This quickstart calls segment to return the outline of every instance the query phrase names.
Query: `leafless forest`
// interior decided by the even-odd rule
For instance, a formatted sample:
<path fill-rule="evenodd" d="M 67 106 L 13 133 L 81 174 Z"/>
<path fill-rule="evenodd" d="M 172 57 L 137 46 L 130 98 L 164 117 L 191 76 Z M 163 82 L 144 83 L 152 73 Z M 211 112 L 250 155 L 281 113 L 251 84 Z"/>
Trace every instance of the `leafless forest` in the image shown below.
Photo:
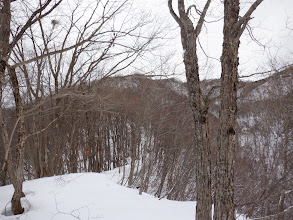
<path fill-rule="evenodd" d="M 62 90 L 58 98 L 46 97 L 38 108 L 33 108 L 29 102 L 24 109 L 31 109 L 25 118 L 25 125 L 27 130 L 25 160 L 25 179 L 31 179 L 67 173 L 86 172 L 100 172 L 120 167 L 123 174 L 125 166 L 130 166 L 130 171 L 125 174 L 120 184 L 126 184 L 131 187 L 140 187 L 140 191 L 152 193 L 157 196 L 177 200 L 195 200 L 195 154 L 193 146 L 193 125 L 185 84 L 172 79 L 166 80 L 154 80 L 142 75 L 136 75 L 127 77 L 114 77 L 94 82 L 90 85 Z M 292 202 L 292 141 L 293 123 L 292 111 L 293 104 L 292 93 L 293 71 L 289 69 L 263 83 L 243 83 L 239 95 L 239 109 L 237 131 L 239 141 L 236 150 L 236 177 L 235 196 L 237 207 L 243 213 L 253 212 L 253 216 L 265 216 L 274 214 L 286 209 Z M 217 114 L 219 106 L 215 103 L 211 109 L 209 118 L 212 162 L 212 170 L 215 171 L 216 149 L 216 138 L 218 122 Z M 16 120 L 14 109 L 10 108 L 4 110 L 9 132 L 13 131 Z M 0 180 L 2 185 L 10 184 L 7 169 L 3 169 Z M 12 154 L 16 155 L 17 133 L 12 140 Z M 205 89 L 219 83 L 215 80 L 203 82 Z M 1 164 L 4 164 L 4 148 L 1 142 Z M 284 219 L 289 219 L 290 214 L 286 214 Z M 267 95 L 263 98 L 264 90 Z"/>
<path fill-rule="evenodd" d="M 179 15 L 172 9 L 172 1 L 168 0 L 170 12 L 180 27 L 183 46 L 187 83 L 170 77 L 153 77 L 138 70 L 125 74 L 136 63 L 142 64 L 160 44 L 157 40 L 161 38 L 162 30 L 153 28 L 151 32 L 143 33 L 154 23 L 145 16 L 132 20 L 128 17 L 116 22 L 117 17 L 124 16 L 122 12 L 128 10 L 128 1 L 92 1 L 90 5 L 84 5 L 84 1 L 77 1 L 61 13 L 59 8 L 65 2 L 49 0 L 26 4 L 22 1 L 1 0 L 0 73 L 0 186 L 13 184 L 15 191 L 12 201 L 13 214 L 23 213 L 20 201 L 23 181 L 62 174 L 85 172 L 100 172 L 119 168 L 123 177 L 120 184 L 139 189 L 140 193 L 147 192 L 161 198 L 184 201 L 195 200 L 210 205 L 204 213 L 197 212 L 198 220 L 211 219 L 211 205 L 214 204 L 219 213 L 217 219 L 234 219 L 235 213 L 232 209 L 253 219 L 273 219 L 282 220 L 293 219 L 293 69 L 292 65 L 273 71 L 270 76 L 256 81 L 242 81 L 237 72 L 239 39 L 250 19 L 252 13 L 262 1 L 255 1 L 244 16 L 239 20 L 239 11 L 231 9 L 230 0 L 225 1 L 225 29 L 222 59 L 222 79 L 200 80 L 197 56 L 197 38 L 200 33 L 210 1 L 203 8 L 195 29 L 188 15 L 192 7 L 185 8 L 184 1 L 179 0 Z M 227 204 L 222 204 L 219 198 L 226 198 Z M 223 214 L 231 204 L 231 213 Z M 233 41 L 237 46 L 230 48 L 229 42 Z M 229 177 L 224 179 L 224 170 Z M 226 186 L 228 194 L 222 192 Z M 232 34 L 231 27 L 237 27 Z"/>

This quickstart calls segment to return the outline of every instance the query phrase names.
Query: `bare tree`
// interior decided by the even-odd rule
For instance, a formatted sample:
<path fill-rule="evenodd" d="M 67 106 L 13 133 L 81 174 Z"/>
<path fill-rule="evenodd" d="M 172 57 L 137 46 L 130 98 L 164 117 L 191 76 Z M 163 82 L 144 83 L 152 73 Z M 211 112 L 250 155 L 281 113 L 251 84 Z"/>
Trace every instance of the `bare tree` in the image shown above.
<path fill-rule="evenodd" d="M 66 108 L 61 107 L 61 100 L 59 96 L 59 90 L 84 84 L 95 73 L 103 73 L 94 77 L 96 78 L 110 76 L 129 67 L 150 48 L 151 42 L 157 37 L 158 29 L 143 36 L 142 31 L 148 23 L 146 20 L 141 20 L 131 25 L 126 24 L 129 19 L 123 18 L 117 25 L 114 21 L 118 14 L 122 12 L 128 1 L 96 1 L 94 6 L 89 4 L 87 8 L 79 7 L 82 1 L 75 1 L 76 5 L 69 7 L 69 13 L 67 17 L 69 26 L 57 27 L 62 22 L 57 19 L 48 18 L 48 14 L 57 16 L 56 8 L 64 1 L 60 0 L 56 1 L 50 0 L 32 2 L 28 4 L 13 0 L 1 0 L 1 17 L 0 21 L 1 31 L 0 41 L 1 49 L 0 53 L 1 96 L 1 108 L 0 113 L 1 127 L 5 149 L 5 159 L 10 177 L 15 189 L 15 193 L 12 200 L 12 210 L 15 215 L 23 212 L 20 201 L 21 196 L 23 196 L 22 187 L 24 172 L 24 151 L 28 138 L 34 134 L 40 134 L 54 122 L 56 137 L 60 138 L 63 113 Z M 9 134 L 4 118 L 2 93 L 4 89 L 3 85 L 6 79 L 6 70 L 8 73 L 14 98 L 17 120 L 14 132 Z M 34 112 L 37 108 L 42 111 L 41 107 L 45 102 L 40 100 L 49 94 L 55 98 L 51 99 L 52 109 L 55 109 L 55 115 L 48 125 L 44 125 L 40 118 L 34 117 L 31 134 L 27 134 L 25 127 L 25 120 L 28 111 Z M 38 152 L 35 169 L 37 177 L 47 175 L 48 169 L 48 157 L 46 147 L 39 148 L 39 143 L 35 139 L 34 144 Z M 62 172 L 64 161 L 60 161 L 62 157 L 56 157 L 57 149 L 60 142 L 62 150 L 67 138 L 62 138 L 54 144 L 55 154 L 52 158 L 50 170 L 52 174 Z M 27 6 L 28 17 L 27 21 L 15 21 L 11 16 L 11 2 Z M 23 73 L 27 96 L 29 100 L 26 106 L 31 106 L 32 110 L 24 111 L 25 101 L 20 89 L 23 85 L 18 71 Z M 11 144 L 14 134 L 18 134 L 17 151 L 17 160 L 12 160 Z M 27 50 L 27 44 L 31 45 L 33 50 Z M 127 41 L 133 44 L 127 44 L 126 37 L 133 39 Z M 103 157 L 101 150 L 98 157 Z M 37 70 L 34 74 L 33 68 Z M 74 132 L 69 136 L 73 137 Z M 49 30 L 44 29 L 49 26 Z M 53 40 L 55 38 L 61 41 Z"/>
<path fill-rule="evenodd" d="M 217 168 L 215 200 L 215 210 L 214 219 L 217 220 L 227 219 L 231 220 L 236 219 L 234 199 L 234 162 L 235 146 L 237 141 L 236 136 L 237 97 L 238 71 L 238 51 L 240 43 L 240 38 L 251 18 L 251 15 L 262 1 L 263 0 L 256 0 L 247 11 L 244 16 L 240 17 L 239 13 L 240 9 L 240 4 L 239 0 L 224 0 L 224 26 L 223 31 L 224 37 L 221 61 L 222 68 L 221 79 L 220 102 L 221 100 L 220 117 L 219 116 L 220 123 L 218 137 Z"/>
<path fill-rule="evenodd" d="M 222 69 L 220 99 L 221 103 L 219 132 L 218 137 L 218 147 L 215 204 L 215 212 L 214 219 L 235 219 L 234 190 L 234 155 L 236 140 L 236 133 L 235 128 L 236 124 L 237 102 L 238 64 L 238 50 L 240 42 L 240 38 L 247 26 L 253 12 L 262 1 L 262 0 L 255 1 L 242 18 L 239 14 L 239 1 L 224 0 L 224 39 L 221 59 Z M 184 61 L 189 94 L 195 125 L 196 149 L 198 149 L 197 160 L 199 161 L 197 179 L 201 178 L 197 183 L 197 210 L 196 219 L 210 219 L 211 191 L 210 184 L 211 180 L 210 173 L 210 148 L 208 141 L 207 115 L 209 102 L 201 94 L 198 66 L 198 60 L 196 52 L 196 42 L 202 26 L 210 1 L 207 1 L 203 11 L 199 12 L 195 4 L 185 10 L 184 0 L 178 0 L 178 6 L 179 16 L 177 16 L 172 7 L 172 0 L 168 0 L 168 4 L 171 14 L 180 27 L 182 43 L 184 51 Z M 193 7 L 201 15 L 195 29 L 192 22 L 188 16 Z"/>
<path fill-rule="evenodd" d="M 9 173 L 15 190 L 12 200 L 12 210 L 14 214 L 21 214 L 24 210 L 21 205 L 20 199 L 23 195 L 22 188 L 23 179 L 24 159 L 25 133 L 23 109 L 23 105 L 21 96 L 19 88 L 19 83 L 15 68 L 9 65 L 8 62 L 12 51 L 17 42 L 21 39 L 26 30 L 34 23 L 38 21 L 42 17 L 38 14 L 49 8 L 49 10 L 45 12 L 44 16 L 48 15 L 55 8 L 62 2 L 60 1 L 52 6 L 50 4 L 52 0 L 49 0 L 43 4 L 41 4 L 39 9 L 32 14 L 24 26 L 15 35 L 11 43 L 9 40 L 11 32 L 10 28 L 11 18 L 11 0 L 3 0 L 0 2 L 1 12 L 1 17 L 0 21 L 1 31 L 1 37 L 0 41 L 1 49 L 0 56 L 1 62 L 0 72 L 1 78 L 1 95 L 3 91 L 2 84 L 5 78 L 5 72 L 8 68 L 8 72 L 13 91 L 16 110 L 17 121 L 18 127 L 18 135 L 19 135 L 17 147 L 17 158 L 14 166 L 13 161 L 11 155 L 10 144 L 8 140 L 8 133 L 3 116 L 2 103 L 2 94 L 0 102 L 1 114 L 1 127 L 3 134 L 3 138 L 7 157 L 5 158 L 8 168 Z"/>
<path fill-rule="evenodd" d="M 211 172 L 210 149 L 208 134 L 208 106 L 209 106 L 207 98 L 202 93 L 200 85 L 199 70 L 197 52 L 197 41 L 203 25 L 207 11 L 211 2 L 211 0 L 206 1 L 203 11 L 199 13 L 195 5 L 192 5 L 186 9 L 184 0 L 178 0 L 178 6 L 179 16 L 174 12 L 172 4 L 172 0 L 168 0 L 169 9 L 171 14 L 180 27 L 181 33 L 181 40 L 184 53 L 183 61 L 184 61 L 190 104 L 193 113 L 194 129 L 196 157 L 195 160 L 197 161 L 196 190 L 197 205 L 196 208 L 196 219 L 201 220 L 207 220 L 212 218 L 211 207 L 212 209 L 211 188 Z M 189 16 L 191 9 L 195 8 L 196 12 L 200 14 L 200 17 L 195 28 L 194 28 L 193 23 Z"/>

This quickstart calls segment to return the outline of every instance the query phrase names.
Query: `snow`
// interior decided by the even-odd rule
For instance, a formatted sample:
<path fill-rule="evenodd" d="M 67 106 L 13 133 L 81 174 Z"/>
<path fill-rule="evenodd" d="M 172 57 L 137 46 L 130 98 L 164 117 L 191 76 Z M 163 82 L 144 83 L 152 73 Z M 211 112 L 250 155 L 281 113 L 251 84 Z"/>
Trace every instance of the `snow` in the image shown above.
<path fill-rule="evenodd" d="M 96 173 L 87 173 L 71 174 L 38 179 L 24 182 L 24 192 L 27 196 L 21 200 L 26 211 L 21 215 L 15 216 L 11 215 L 10 206 L 10 201 L 13 193 L 13 189 L 12 185 L 0 187 L 0 220 L 7 220 L 18 219 L 25 220 L 71 220 L 76 219 L 85 220 L 92 219 L 115 220 L 179 220 L 193 220 L 195 215 L 195 202 L 184 202 L 172 201 L 165 199 L 159 199 L 147 194 L 139 195 L 138 190 L 125 187 L 115 183 L 118 179 L 114 171 L 100 174 Z M 244 218 L 238 218 L 238 220 L 242 220 Z"/>

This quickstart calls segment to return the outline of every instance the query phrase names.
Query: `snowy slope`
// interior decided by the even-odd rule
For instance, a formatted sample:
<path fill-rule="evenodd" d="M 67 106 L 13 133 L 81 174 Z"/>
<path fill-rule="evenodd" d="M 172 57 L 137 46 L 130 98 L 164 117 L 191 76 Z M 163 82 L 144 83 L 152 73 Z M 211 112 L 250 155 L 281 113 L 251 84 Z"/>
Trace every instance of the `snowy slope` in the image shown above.
<path fill-rule="evenodd" d="M 83 220 L 92 219 L 115 220 L 193 220 L 195 213 L 195 202 L 181 202 L 165 200 L 165 199 L 160 200 L 144 193 L 141 197 L 136 190 L 115 184 L 113 176 L 113 172 L 104 174 L 90 173 L 72 174 L 39 179 L 31 181 L 24 182 L 24 192 L 27 196 L 23 199 L 23 203 L 26 210 L 24 214 L 17 216 L 4 216 L 6 207 L 6 214 L 10 214 L 9 209 L 9 201 L 13 193 L 13 189 L 12 185 L 0 187 L 0 220 L 14 219 L 29 220 L 68 220 L 79 219 Z"/>

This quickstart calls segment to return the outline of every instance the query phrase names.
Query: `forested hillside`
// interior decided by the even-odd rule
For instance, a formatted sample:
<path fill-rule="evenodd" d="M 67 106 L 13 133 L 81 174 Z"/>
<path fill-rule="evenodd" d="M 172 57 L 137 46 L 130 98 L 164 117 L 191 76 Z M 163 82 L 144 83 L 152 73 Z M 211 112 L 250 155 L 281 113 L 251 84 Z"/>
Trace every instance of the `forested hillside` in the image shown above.
<path fill-rule="evenodd" d="M 121 175 L 120 184 L 137 190 L 141 196 L 144 191 L 164 200 L 195 201 L 195 220 L 236 220 L 239 213 L 252 220 L 271 219 L 282 220 L 293 219 L 293 115 L 292 18 L 286 10 L 293 6 L 291 0 L 284 0 L 280 3 L 261 0 L 223 0 L 217 1 L 205 0 L 0 0 L 0 186 L 11 200 L 8 204 L 12 215 L 25 215 L 24 201 L 27 192 L 23 187 L 26 180 L 76 173 L 100 173 L 117 169 Z M 12 189 L 8 184 L 13 185 L 13 195 L 7 194 L 6 189 Z"/>
<path fill-rule="evenodd" d="M 102 172 L 119 167 L 123 177 L 119 183 L 135 188 L 139 188 L 140 193 L 147 192 L 162 198 L 177 200 L 195 200 L 195 149 L 193 145 L 193 123 L 188 101 L 185 83 L 172 79 L 153 79 L 143 75 L 134 75 L 122 77 L 111 77 L 63 90 L 55 97 L 46 97 L 39 106 L 35 107 L 35 103 L 28 103 L 24 110 L 30 109 L 25 118 L 25 124 L 27 131 L 25 161 L 25 180 L 69 173 L 90 172 Z M 260 82 L 243 82 L 239 91 L 238 136 L 238 145 L 236 151 L 236 184 L 235 191 L 238 210 L 246 214 L 253 212 L 255 216 L 266 216 L 286 210 L 293 202 L 292 181 L 292 144 L 293 120 L 292 116 L 293 102 L 293 71 L 289 69 L 281 73 Z M 209 120 L 212 160 L 212 173 L 214 176 L 217 143 L 218 115 L 217 96 L 210 110 Z M 12 109 L 7 108 L 4 113 L 11 132 L 15 123 L 15 117 Z M 1 175 L 0 181 L 1 185 L 9 184 L 10 180 L 6 169 Z M 203 81 L 206 91 L 219 84 L 217 80 Z M 1 153 L 0 166 L 4 165 L 4 153 Z M 11 141 L 14 147 L 17 140 L 17 133 Z M 124 170 L 125 165 L 130 165 L 130 170 Z M 1 142 L 1 152 L 6 152 Z M 286 219 L 293 217 L 288 213 Z M 12 153 L 15 154 L 15 146 Z"/>

